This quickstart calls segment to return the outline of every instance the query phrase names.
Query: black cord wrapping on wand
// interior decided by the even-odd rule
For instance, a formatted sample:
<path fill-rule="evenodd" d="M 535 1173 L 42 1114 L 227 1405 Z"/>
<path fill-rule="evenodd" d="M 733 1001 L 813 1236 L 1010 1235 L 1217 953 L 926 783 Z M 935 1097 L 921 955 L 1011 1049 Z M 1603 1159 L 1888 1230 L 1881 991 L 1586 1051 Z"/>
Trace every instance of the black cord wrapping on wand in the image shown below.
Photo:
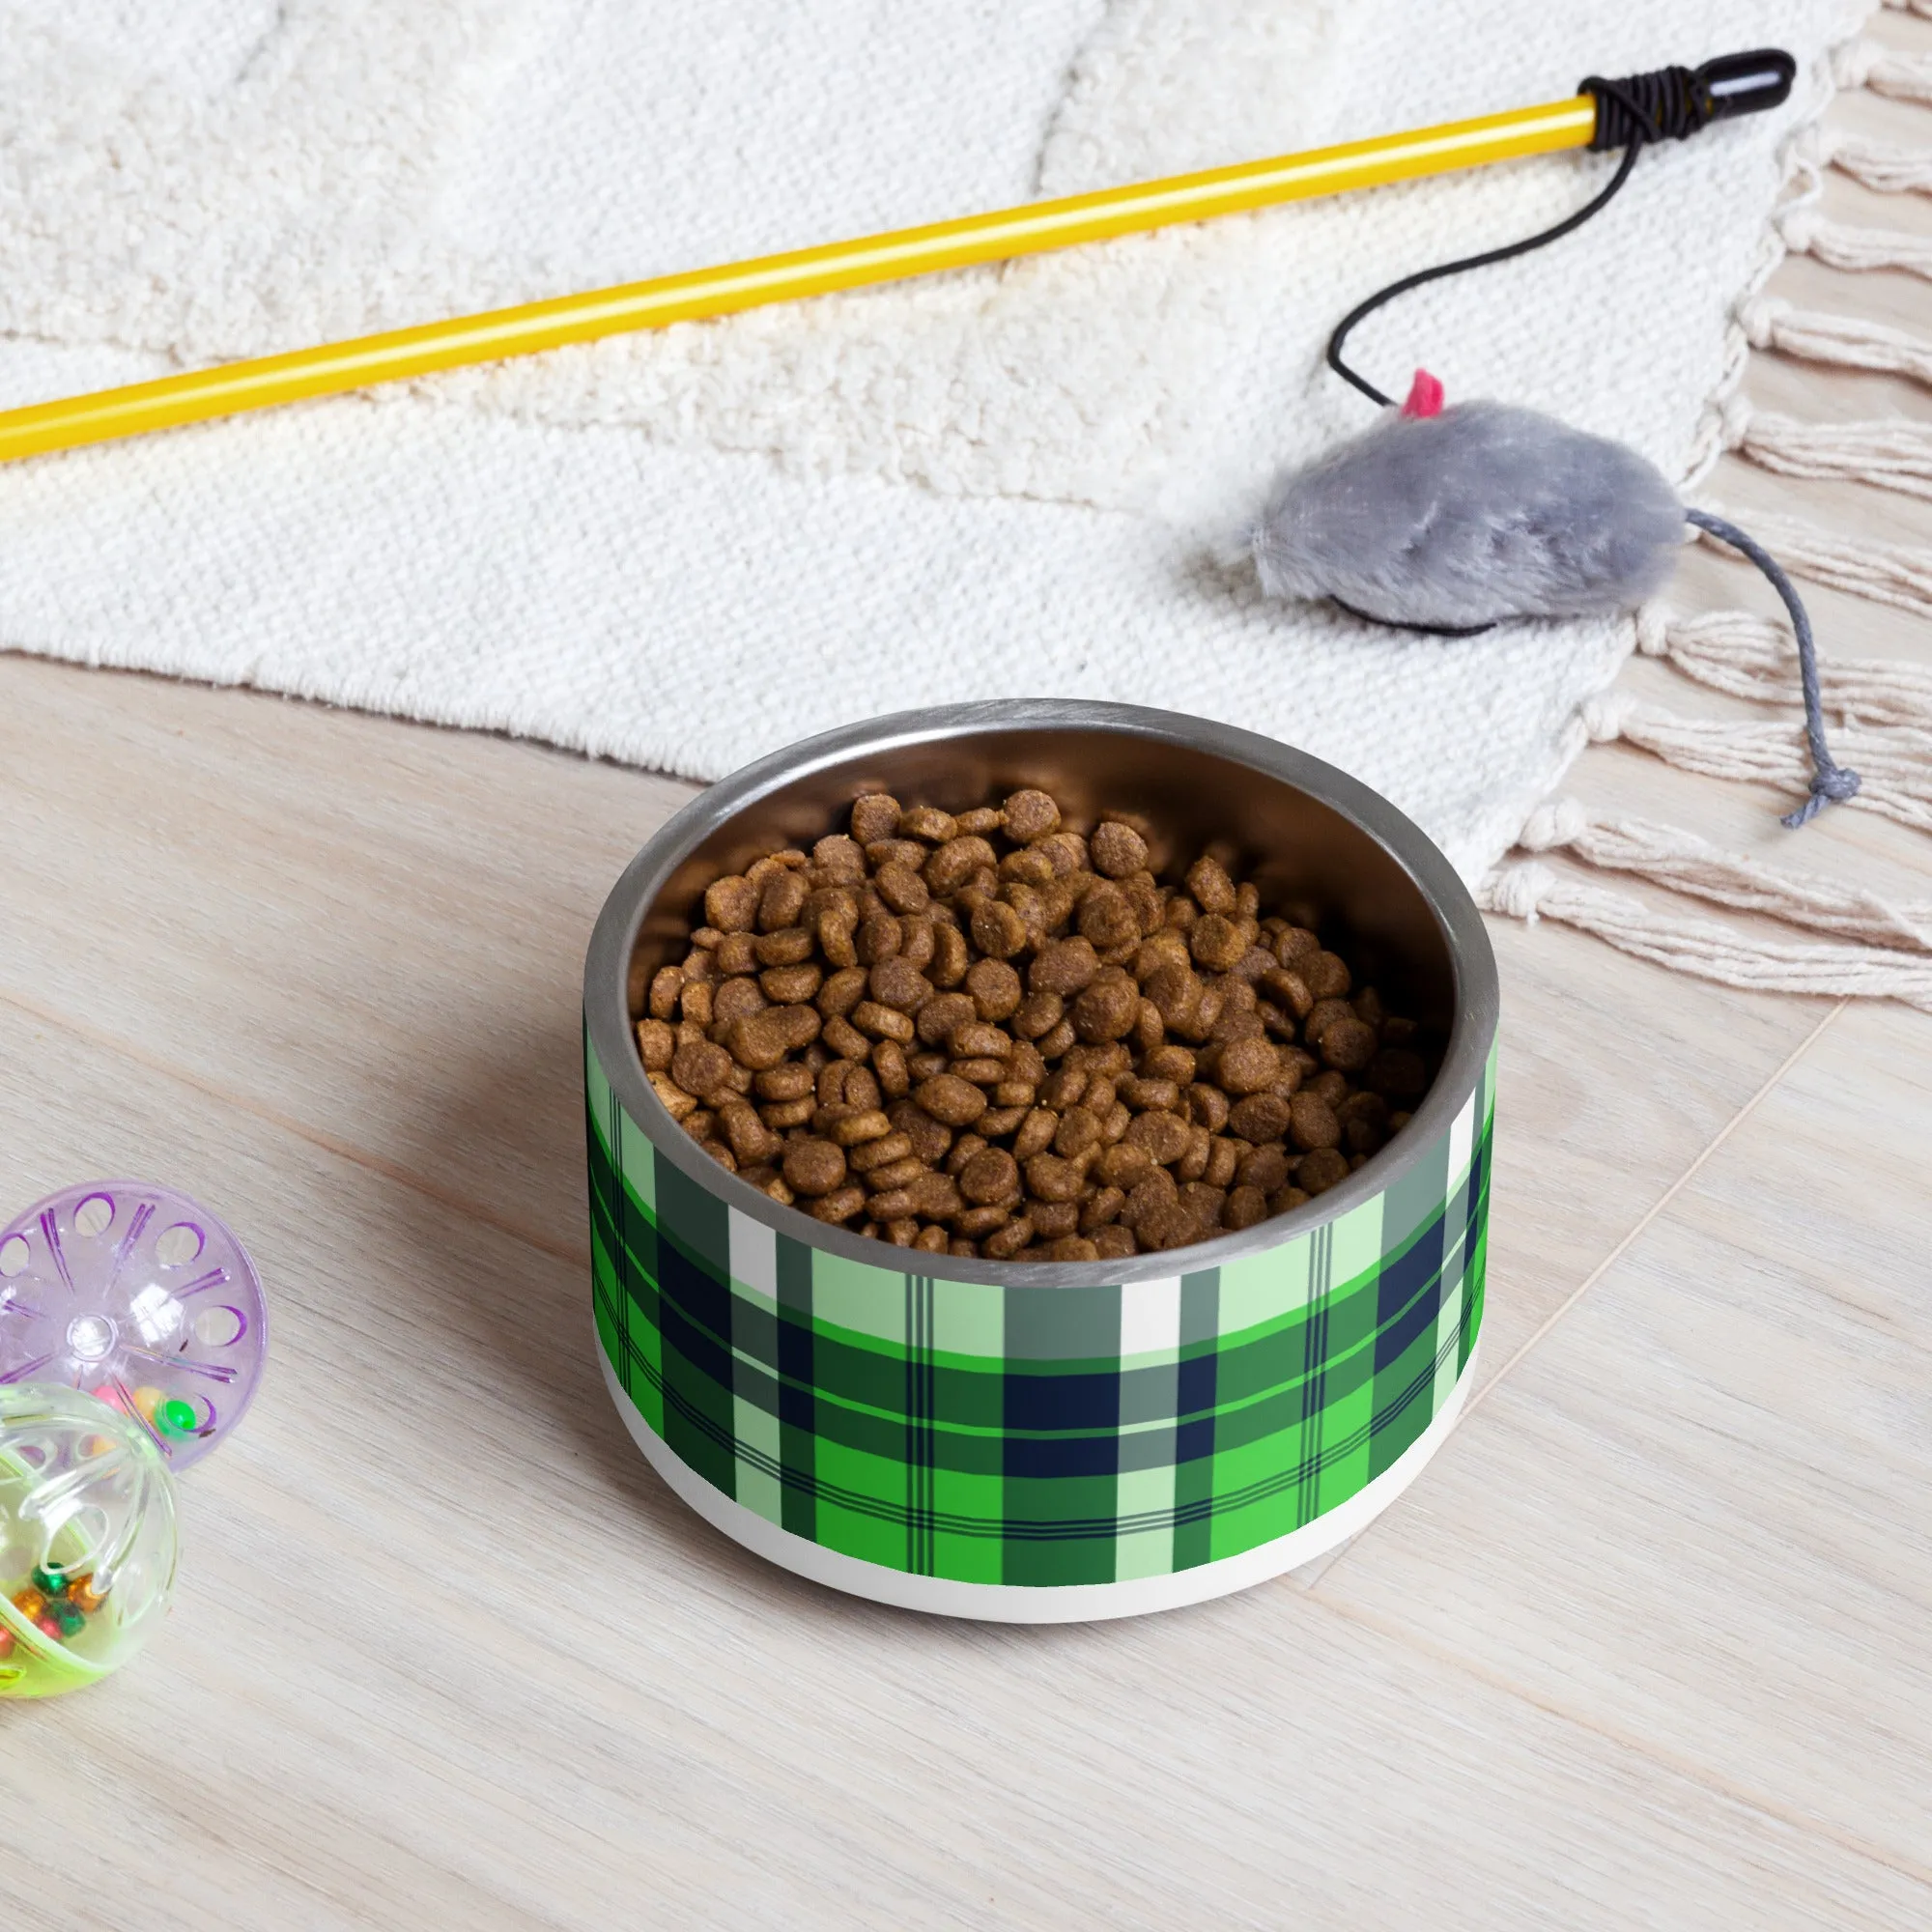
<path fill-rule="evenodd" d="M 1695 70 L 1675 66 L 1612 81 L 1594 75 L 1579 82 L 1577 92 L 1595 99 L 1598 122 L 1588 147 L 1592 153 L 1623 147 L 1624 155 L 1606 185 L 1577 212 L 1533 237 L 1407 275 L 1377 292 L 1350 312 L 1331 333 L 1326 349 L 1327 366 L 1380 408 L 1394 403 L 1344 360 L 1342 347 L 1355 326 L 1400 294 L 1448 276 L 1526 254 L 1569 235 L 1603 210 L 1627 184 L 1641 149 L 1658 140 L 1687 138 L 1734 110 L 1712 83 L 1721 71 L 1735 73 L 1747 61 L 1782 63 L 1782 83 L 1787 89 L 1795 68 L 1785 54 L 1766 54 L 1732 58 Z M 1739 551 L 1763 573 L 1783 603 L 1791 620 L 1799 655 L 1807 744 L 1814 769 L 1806 804 L 1780 820 L 1794 830 L 1810 821 L 1827 804 L 1853 799 L 1861 788 L 1860 775 L 1833 760 L 1826 739 L 1814 639 L 1808 614 L 1790 579 L 1763 548 L 1734 525 L 1710 513 L 1689 508 L 1687 522 Z"/>

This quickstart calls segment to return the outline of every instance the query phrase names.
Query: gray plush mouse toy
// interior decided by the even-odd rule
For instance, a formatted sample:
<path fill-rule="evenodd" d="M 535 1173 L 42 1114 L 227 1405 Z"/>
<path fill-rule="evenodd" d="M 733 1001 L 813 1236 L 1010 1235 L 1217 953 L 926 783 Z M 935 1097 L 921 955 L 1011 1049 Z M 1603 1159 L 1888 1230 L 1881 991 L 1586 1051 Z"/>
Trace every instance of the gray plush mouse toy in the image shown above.
<path fill-rule="evenodd" d="M 1527 409 L 1484 400 L 1442 409 L 1440 384 L 1419 371 L 1407 402 L 1364 435 L 1279 480 L 1251 540 L 1263 588 L 1281 598 L 1326 599 L 1378 623 L 1455 634 L 1478 631 L 1510 618 L 1581 616 L 1633 609 L 1662 586 L 1682 541 L 1686 511 L 1660 471 L 1633 450 Z"/>
<path fill-rule="evenodd" d="M 1783 820 L 1794 828 L 1860 790 L 1859 775 L 1833 760 L 1825 737 L 1811 628 L 1802 601 L 1784 572 L 1747 533 L 1713 514 L 1685 507 L 1660 470 L 1632 449 L 1527 409 L 1487 400 L 1445 408 L 1441 384 L 1419 370 L 1401 409 L 1344 361 L 1341 349 L 1352 327 L 1390 298 L 1417 285 L 1543 246 L 1581 225 L 1618 193 L 1643 146 L 1659 138 L 1680 138 L 1724 114 L 1722 91 L 1746 78 L 1788 89 L 1794 66 L 1787 54 L 1767 50 L 1619 83 L 1591 77 L 1578 85 L 1616 117 L 1591 145 L 1624 144 L 1624 156 L 1608 185 L 1576 214 L 1526 241 L 1409 275 L 1370 297 L 1338 325 L 1327 346 L 1328 366 L 1383 410 L 1380 422 L 1356 439 L 1278 480 L 1250 538 L 1262 588 L 1275 597 L 1327 600 L 1370 622 L 1454 637 L 1470 635 L 1513 619 L 1605 615 L 1634 610 L 1668 580 L 1688 523 L 1744 553 L 1767 577 L 1787 608 L 1798 645 L 1813 779 L 1805 805 Z"/>

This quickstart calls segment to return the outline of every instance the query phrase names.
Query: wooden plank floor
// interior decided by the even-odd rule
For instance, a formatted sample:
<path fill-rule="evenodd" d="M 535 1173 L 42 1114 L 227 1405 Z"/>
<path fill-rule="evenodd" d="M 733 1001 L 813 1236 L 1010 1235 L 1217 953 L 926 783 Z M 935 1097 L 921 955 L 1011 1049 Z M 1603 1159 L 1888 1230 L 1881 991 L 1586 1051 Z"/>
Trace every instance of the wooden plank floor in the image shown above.
<path fill-rule="evenodd" d="M 1136 1623 L 1032 1632 L 923 1620 L 836 1597 L 751 1559 L 684 1511 L 638 1458 L 601 1389 L 588 1326 L 577 1025 L 582 948 L 608 885 L 688 787 L 526 745 L 0 655 L 0 1179 L 9 1209 L 84 1175 L 145 1173 L 203 1195 L 245 1236 L 270 1284 L 276 1348 L 248 1427 L 183 1484 L 185 1552 L 176 1611 L 146 1656 L 109 1688 L 49 1706 L 0 1706 L 0 1900 L 10 1926 L 1019 1926 L 1921 1927 L 1932 1922 L 1932 1015 L 1732 993 L 1645 967 L 1567 930 L 1495 923 L 1506 1012 L 1489 1309 L 1478 1400 L 1424 1478 L 1361 1539 L 1307 1572 L 1229 1601 Z M 1841 811 L 1782 845 L 1771 793 L 1690 780 L 1613 747 L 1578 766 L 1577 793 L 1923 899 L 1926 846 L 1871 815 Z M 1932 506 L 1864 489 L 1784 485 L 1727 463 L 1709 495 L 1932 544 Z M 1752 394 L 1812 418 L 1932 413 L 1922 393 L 1757 358 Z M 1926 329 L 1924 283 L 1790 264 L 1779 290 Z M 1828 651 L 1929 654 L 1901 613 L 1819 593 Z M 1679 584 L 1684 603 L 1762 602 L 1749 577 L 1697 554 Z M 1840 122 L 1923 144 L 1926 123 L 1861 98 L 1833 110 Z M 1846 220 L 1932 223 L 1836 182 L 1828 204 Z M 1654 666 L 1633 680 L 1681 710 L 1723 708 Z M 1932 25 L 1887 18 L 1889 39 L 1932 47 Z"/>

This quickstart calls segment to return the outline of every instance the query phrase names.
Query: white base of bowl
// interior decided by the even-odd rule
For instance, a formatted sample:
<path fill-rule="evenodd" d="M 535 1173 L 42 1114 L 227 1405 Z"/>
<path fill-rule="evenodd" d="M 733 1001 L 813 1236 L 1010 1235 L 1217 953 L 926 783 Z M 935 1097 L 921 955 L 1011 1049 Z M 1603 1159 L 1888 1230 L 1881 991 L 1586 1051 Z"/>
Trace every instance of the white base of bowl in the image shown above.
<path fill-rule="evenodd" d="M 1235 1556 L 1172 1574 L 1105 1583 L 1039 1586 L 973 1583 L 899 1572 L 824 1548 L 777 1525 L 724 1494 L 694 1471 L 654 1434 L 617 1380 L 601 1347 L 598 1361 L 617 1410 L 651 1466 L 689 1506 L 732 1540 L 759 1555 L 818 1582 L 868 1600 L 924 1612 L 982 1620 L 1037 1624 L 1109 1619 L 1184 1606 L 1247 1588 L 1312 1560 L 1363 1529 L 1412 1482 L 1453 1430 L 1472 1384 L 1478 1350 L 1473 1350 L 1445 1406 L 1396 1463 L 1345 1502 L 1292 1533 Z"/>

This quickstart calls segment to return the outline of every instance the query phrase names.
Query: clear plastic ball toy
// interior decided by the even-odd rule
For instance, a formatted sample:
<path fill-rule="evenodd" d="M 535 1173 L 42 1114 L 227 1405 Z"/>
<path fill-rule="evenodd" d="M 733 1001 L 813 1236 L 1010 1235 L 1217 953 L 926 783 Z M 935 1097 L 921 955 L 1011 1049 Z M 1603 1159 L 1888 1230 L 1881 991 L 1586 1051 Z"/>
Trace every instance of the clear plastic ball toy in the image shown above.
<path fill-rule="evenodd" d="M 177 1524 L 173 1482 L 154 1438 L 137 1419 L 70 1386 L 24 1382 L 0 1386 L 0 1698 L 45 1696 L 84 1687 L 116 1670 L 145 1642 L 166 1611 L 177 1567 Z"/>

